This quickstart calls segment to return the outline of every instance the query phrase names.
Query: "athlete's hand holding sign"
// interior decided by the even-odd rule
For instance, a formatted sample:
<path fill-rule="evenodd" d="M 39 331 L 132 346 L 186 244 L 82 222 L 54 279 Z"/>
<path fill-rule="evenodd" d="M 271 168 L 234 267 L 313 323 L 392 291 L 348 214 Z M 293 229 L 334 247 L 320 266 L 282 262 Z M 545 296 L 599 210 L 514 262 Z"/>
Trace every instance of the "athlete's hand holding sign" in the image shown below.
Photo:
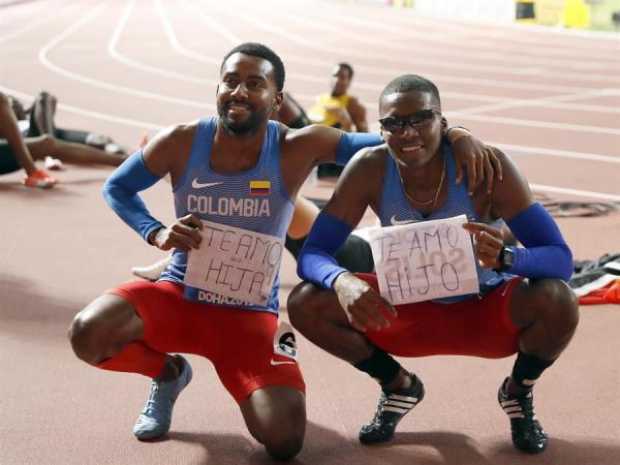
<path fill-rule="evenodd" d="M 180 218 L 169 227 L 159 229 L 154 232 L 149 242 L 162 250 L 166 251 L 175 248 L 187 251 L 191 249 L 199 249 L 202 238 L 199 232 L 203 227 L 202 223 L 198 217 L 194 214 L 189 214 Z"/>

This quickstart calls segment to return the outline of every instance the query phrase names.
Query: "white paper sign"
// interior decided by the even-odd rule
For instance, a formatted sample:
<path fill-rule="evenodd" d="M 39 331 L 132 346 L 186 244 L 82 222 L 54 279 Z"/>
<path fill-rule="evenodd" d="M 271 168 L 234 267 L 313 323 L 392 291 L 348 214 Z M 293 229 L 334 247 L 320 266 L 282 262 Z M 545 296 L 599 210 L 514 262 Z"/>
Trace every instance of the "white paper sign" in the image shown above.
<path fill-rule="evenodd" d="M 283 248 L 283 240 L 274 236 L 254 232 L 203 220 L 202 241 L 199 249 L 192 249 L 188 255 L 188 260 L 184 283 L 190 286 L 214 293 L 233 301 L 240 301 L 248 304 L 265 306 L 271 293 L 273 284 L 280 265 Z"/>
<path fill-rule="evenodd" d="M 418 302 L 445 297 L 462 295 L 479 292 L 479 284 L 471 238 L 468 232 L 461 225 L 468 221 L 464 214 L 456 217 L 438 220 L 425 221 L 396 226 L 373 228 L 369 231 L 370 241 L 381 295 L 394 305 Z"/>

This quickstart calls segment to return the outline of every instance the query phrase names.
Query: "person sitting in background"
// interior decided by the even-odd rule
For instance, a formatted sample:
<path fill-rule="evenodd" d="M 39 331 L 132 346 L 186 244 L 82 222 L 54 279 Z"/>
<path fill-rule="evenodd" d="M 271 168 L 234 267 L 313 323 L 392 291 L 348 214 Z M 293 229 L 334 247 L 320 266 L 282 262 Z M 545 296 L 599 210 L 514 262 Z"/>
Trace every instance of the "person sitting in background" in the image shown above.
<path fill-rule="evenodd" d="M 20 131 L 16 117 L 12 109 L 11 100 L 4 94 L 0 92 L 0 138 L 0 174 L 4 174 L 16 171 L 23 168 L 26 174 L 23 182 L 27 187 L 49 188 L 53 187 L 58 181 L 43 170 L 37 169 L 33 160 L 33 156 Z"/>
<path fill-rule="evenodd" d="M 84 131 L 63 129 L 57 128 L 53 122 L 57 103 L 56 98 L 43 91 L 36 98 L 32 106 L 26 109 L 20 101 L 0 92 L 0 174 L 6 174 L 23 168 L 26 172 L 25 186 L 43 188 L 52 186 L 58 181 L 43 170 L 35 168 L 34 160 L 43 160 L 51 156 L 57 157 L 62 162 L 78 164 L 101 164 L 111 166 L 119 166 L 126 157 L 126 152 L 108 137 Z M 50 168 L 57 168 L 59 164 L 52 161 Z"/>
<path fill-rule="evenodd" d="M 309 111 L 309 117 L 313 122 L 341 129 L 347 132 L 368 132 L 368 126 L 366 118 L 366 109 L 356 97 L 348 94 L 354 73 L 353 67 L 349 63 L 340 62 L 333 68 L 330 84 L 330 93 L 321 94 Z M 334 164 L 323 164 L 318 167 L 317 174 L 319 178 L 336 177 L 342 172 L 342 167 Z"/>
<path fill-rule="evenodd" d="M 13 110 L 21 126 L 27 131 L 25 135 L 31 137 L 35 137 L 46 134 L 63 141 L 77 143 L 97 148 L 102 150 L 109 154 L 120 156 L 124 159 L 127 154 L 126 150 L 114 142 L 111 137 L 100 134 L 82 130 L 58 128 L 55 123 L 55 119 L 58 101 L 55 96 L 45 91 L 41 91 L 35 98 L 31 106 L 26 109 L 21 102 L 13 96 L 9 96 Z"/>

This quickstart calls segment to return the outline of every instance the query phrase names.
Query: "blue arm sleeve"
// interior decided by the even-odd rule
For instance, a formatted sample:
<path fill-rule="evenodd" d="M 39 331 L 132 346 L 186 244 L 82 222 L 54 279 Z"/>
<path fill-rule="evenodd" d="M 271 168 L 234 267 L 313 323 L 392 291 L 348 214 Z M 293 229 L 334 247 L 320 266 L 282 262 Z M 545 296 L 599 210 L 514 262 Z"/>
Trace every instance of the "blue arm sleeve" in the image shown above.
<path fill-rule="evenodd" d="M 151 216 L 144 203 L 137 193 L 155 184 L 161 177 L 155 176 L 146 168 L 141 150 L 133 154 L 118 167 L 105 182 L 102 191 L 104 197 L 109 206 L 117 213 L 120 218 L 146 240 L 151 232 L 165 226 Z"/>
<path fill-rule="evenodd" d="M 348 270 L 339 266 L 333 256 L 344 243 L 352 230 L 351 226 L 337 218 L 322 211 L 318 216 L 302 249 L 298 258 L 297 272 L 302 279 L 312 282 L 324 288 L 332 288 L 334 282 L 338 275 Z"/>
<path fill-rule="evenodd" d="M 380 135 L 375 133 L 343 133 L 338 145 L 336 152 L 336 164 L 343 166 L 347 164 L 350 159 L 360 150 L 366 147 L 380 145 L 384 142 Z"/>
<path fill-rule="evenodd" d="M 525 248 L 514 248 L 515 254 L 513 266 L 507 272 L 531 278 L 558 278 L 568 282 L 573 272 L 573 260 L 571 251 L 565 241 L 555 221 L 540 203 L 535 203 L 506 223 L 518 240 L 523 244 Z"/>

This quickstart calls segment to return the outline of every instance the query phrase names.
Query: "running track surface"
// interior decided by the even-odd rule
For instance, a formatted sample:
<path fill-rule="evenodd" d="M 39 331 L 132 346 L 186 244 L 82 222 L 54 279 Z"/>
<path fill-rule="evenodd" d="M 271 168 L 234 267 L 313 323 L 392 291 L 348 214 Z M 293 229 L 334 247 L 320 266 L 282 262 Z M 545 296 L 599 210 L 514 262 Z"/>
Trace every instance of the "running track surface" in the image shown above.
<path fill-rule="evenodd" d="M 214 97 L 220 59 L 234 45 L 248 40 L 265 42 L 282 55 L 288 69 L 287 88 L 305 107 L 326 88 L 331 65 L 345 59 L 356 68 L 353 90 L 369 108 L 369 121 L 375 121 L 377 96 L 388 80 L 407 71 L 425 75 L 438 83 L 447 117 L 509 153 L 536 190 L 556 198 L 620 201 L 620 40 L 615 38 L 525 27 L 438 21 L 414 16 L 411 11 L 342 2 L 312 1 L 213 2 L 197 1 L 54 1 L 0 2 L 0 90 L 28 100 L 42 88 L 56 94 L 61 102 L 58 119 L 62 126 L 84 128 L 108 134 L 129 146 L 158 128 L 215 113 Z M 25 191 L 17 173 L 0 178 L 1 227 L 0 238 L 0 465 L 209 464 L 262 464 L 270 461 L 245 430 L 242 419 L 208 362 L 191 356 L 196 378 L 178 401 L 170 439 L 152 444 L 138 443 L 130 431 L 149 389 L 146 378 L 94 370 L 73 357 L 64 335 L 73 315 L 105 289 L 130 279 L 129 267 L 159 259 L 162 254 L 146 246 L 103 205 L 99 189 L 110 170 L 72 167 L 59 175 L 63 183 L 50 192 Z M 496 361 L 455 357 L 434 357 L 403 362 L 423 378 L 427 387 L 426 401 L 401 423 L 396 441 L 386 447 L 364 448 L 355 440 L 359 426 L 373 415 L 378 389 L 371 380 L 301 339 L 301 362 L 308 386 L 309 423 L 305 447 L 296 464 L 511 464 L 524 463 L 575 465 L 620 463 L 619 339 L 620 315 L 617 305 L 583 308 L 580 328 L 570 347 L 537 387 L 537 412 L 552 438 L 548 451 L 540 457 L 524 458 L 510 444 L 507 420 L 495 402 L 496 389 L 513 364 L 511 359 Z M 619 215 L 590 219 L 563 219 L 559 222 L 577 258 L 592 258 L 618 249 Z M 169 188 L 164 182 L 144 194 L 153 212 L 167 222 L 173 219 Z M 296 281 L 292 260 L 284 259 L 282 302 Z M 306 192 L 328 196 L 329 189 L 308 185 Z"/>

